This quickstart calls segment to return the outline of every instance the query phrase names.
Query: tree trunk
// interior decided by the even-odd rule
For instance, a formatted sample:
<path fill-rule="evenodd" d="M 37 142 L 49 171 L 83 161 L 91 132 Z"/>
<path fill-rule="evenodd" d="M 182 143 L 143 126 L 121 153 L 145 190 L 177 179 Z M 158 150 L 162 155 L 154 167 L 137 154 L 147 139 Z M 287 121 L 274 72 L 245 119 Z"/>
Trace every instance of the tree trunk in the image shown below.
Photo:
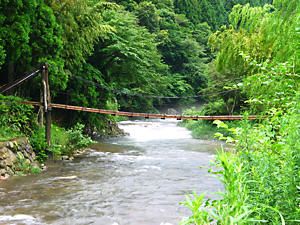
<path fill-rule="evenodd" d="M 8 64 L 8 83 L 13 82 L 15 79 L 15 68 L 14 63 L 13 61 L 9 61 Z"/>

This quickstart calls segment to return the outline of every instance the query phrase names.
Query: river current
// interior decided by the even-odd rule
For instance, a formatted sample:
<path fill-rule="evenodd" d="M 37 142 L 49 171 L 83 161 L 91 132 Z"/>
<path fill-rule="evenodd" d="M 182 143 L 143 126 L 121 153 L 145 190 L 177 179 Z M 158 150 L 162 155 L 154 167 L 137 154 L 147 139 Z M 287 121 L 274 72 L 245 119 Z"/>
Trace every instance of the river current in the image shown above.
<path fill-rule="evenodd" d="M 51 224 L 66 225 L 85 225 L 89 224 L 104 225 L 175 225 L 190 214 L 188 210 L 179 203 L 185 200 L 185 195 L 192 193 L 206 193 L 209 198 L 216 198 L 216 192 L 221 190 L 222 186 L 218 180 L 207 172 L 210 163 L 214 158 L 215 151 L 219 146 L 219 142 L 193 139 L 189 131 L 184 128 L 178 126 L 175 120 L 153 121 L 130 121 L 122 122 L 118 125 L 127 132 L 129 136 L 105 140 L 91 146 L 86 153 L 72 161 L 49 162 L 47 171 L 41 174 L 24 177 L 14 177 L 6 181 L 0 182 L 0 224 L 33 225 Z"/>

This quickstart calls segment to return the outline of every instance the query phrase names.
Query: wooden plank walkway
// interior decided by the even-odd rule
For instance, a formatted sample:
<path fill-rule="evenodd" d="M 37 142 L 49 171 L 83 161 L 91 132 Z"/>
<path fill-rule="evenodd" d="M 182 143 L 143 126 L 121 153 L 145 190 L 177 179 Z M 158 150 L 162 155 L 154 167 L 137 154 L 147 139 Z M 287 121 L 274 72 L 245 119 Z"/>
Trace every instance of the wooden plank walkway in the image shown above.
<path fill-rule="evenodd" d="M 110 110 L 92 108 L 77 106 L 68 105 L 51 103 L 49 107 L 60 109 L 79 111 L 80 111 L 103 114 L 116 116 L 135 117 L 142 117 L 148 119 L 167 119 L 188 120 L 207 120 L 211 121 L 218 120 L 227 121 L 236 120 L 240 120 L 244 119 L 244 117 L 240 115 L 232 115 L 210 116 L 197 116 L 179 115 L 159 114 L 143 113 L 129 112 Z M 20 103 L 24 104 L 36 106 L 40 106 L 43 105 L 39 102 L 27 101 L 23 101 Z M 254 120 L 258 119 L 258 117 L 254 115 L 250 115 L 247 119 L 250 120 Z"/>

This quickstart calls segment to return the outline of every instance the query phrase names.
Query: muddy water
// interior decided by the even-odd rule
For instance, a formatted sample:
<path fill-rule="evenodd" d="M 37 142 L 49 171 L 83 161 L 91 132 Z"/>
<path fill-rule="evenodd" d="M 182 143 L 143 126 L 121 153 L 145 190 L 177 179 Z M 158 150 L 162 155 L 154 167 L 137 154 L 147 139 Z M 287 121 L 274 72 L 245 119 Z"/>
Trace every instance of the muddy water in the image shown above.
<path fill-rule="evenodd" d="M 83 155 L 71 162 L 51 162 L 47 171 L 43 174 L 25 177 L 16 177 L 0 183 L 0 224 L 69 224 L 73 225 L 80 224 L 119 225 L 145 225 L 178 224 L 182 218 L 189 215 L 189 211 L 179 204 L 185 199 L 185 195 L 194 191 L 198 193 L 206 192 L 209 197 L 215 197 L 214 192 L 221 190 L 221 184 L 213 177 L 207 174 L 207 168 L 209 163 L 214 157 L 215 150 L 219 144 L 211 141 L 204 141 L 192 139 L 190 133 L 185 129 L 177 126 L 175 121 L 133 121 L 119 124 L 130 136 L 105 141 L 94 145 Z"/>

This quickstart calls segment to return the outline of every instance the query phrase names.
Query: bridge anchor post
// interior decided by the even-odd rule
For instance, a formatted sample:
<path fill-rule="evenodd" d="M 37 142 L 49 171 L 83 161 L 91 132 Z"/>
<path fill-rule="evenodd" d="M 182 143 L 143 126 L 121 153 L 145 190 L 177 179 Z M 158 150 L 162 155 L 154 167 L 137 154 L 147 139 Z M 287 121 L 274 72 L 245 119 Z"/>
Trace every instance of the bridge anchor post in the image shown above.
<path fill-rule="evenodd" d="M 45 135 L 48 151 L 51 145 L 51 125 L 52 121 L 51 114 L 52 109 L 51 106 L 51 97 L 50 92 L 49 81 L 48 66 L 45 62 L 42 67 L 42 77 L 43 103 L 46 122 L 45 127 Z M 52 156 L 50 153 L 50 157 Z"/>

